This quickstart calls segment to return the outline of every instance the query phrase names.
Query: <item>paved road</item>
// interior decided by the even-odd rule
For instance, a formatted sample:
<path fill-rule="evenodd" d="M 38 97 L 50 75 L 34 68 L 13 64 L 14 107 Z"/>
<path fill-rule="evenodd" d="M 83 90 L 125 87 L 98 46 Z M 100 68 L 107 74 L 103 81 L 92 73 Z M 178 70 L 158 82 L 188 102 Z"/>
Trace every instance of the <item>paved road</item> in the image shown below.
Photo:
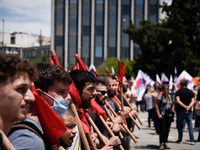
<path fill-rule="evenodd" d="M 133 149 L 140 150 L 154 150 L 159 149 L 159 135 L 154 135 L 155 131 L 154 126 L 153 128 L 152 126 L 150 130 L 146 129 L 148 128 L 147 116 L 148 118 L 148 114 L 146 111 L 145 113 L 139 112 L 139 119 L 140 117 L 143 123 L 143 126 L 141 126 L 141 130 L 139 130 L 136 126 L 135 129 L 134 133 L 138 138 L 139 136 L 138 143 L 134 143 L 132 140 L 130 146 L 131 146 L 131 150 Z M 169 141 L 167 145 L 172 149 L 170 150 L 200 150 L 200 142 L 196 142 L 195 145 L 190 145 L 189 142 L 189 134 L 188 129 L 186 124 L 186 128 L 183 133 L 183 142 L 184 143 L 180 144 L 175 143 L 178 137 L 178 132 L 176 128 L 176 124 L 175 121 L 174 121 L 171 126 L 170 132 L 169 134 L 168 141 Z M 197 139 L 198 135 L 198 131 L 195 131 L 194 129 L 194 136 L 195 140 Z M 150 124 L 153 126 L 153 122 Z M 194 124 L 194 121 L 193 119 L 193 123 Z M 195 126 L 193 125 L 193 127 Z"/>

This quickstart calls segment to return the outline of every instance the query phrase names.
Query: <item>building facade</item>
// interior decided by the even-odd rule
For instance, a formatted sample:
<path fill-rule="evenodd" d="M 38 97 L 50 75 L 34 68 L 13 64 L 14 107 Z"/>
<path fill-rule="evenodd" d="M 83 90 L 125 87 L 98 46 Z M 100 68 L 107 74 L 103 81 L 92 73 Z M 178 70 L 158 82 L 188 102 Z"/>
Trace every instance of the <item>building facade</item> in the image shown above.
<path fill-rule="evenodd" d="M 165 0 L 52 0 L 52 12 L 51 16 L 52 20 L 51 25 L 52 25 L 51 32 L 51 49 L 55 49 L 60 62 L 66 69 L 70 68 L 76 63 L 75 54 L 78 54 L 87 66 L 93 64 L 96 66 L 100 65 L 104 59 L 111 57 L 116 57 L 122 60 L 127 60 L 125 59 L 134 60 L 140 51 L 139 45 L 133 43 L 129 38 L 127 34 L 123 33 L 122 29 L 128 28 L 130 20 L 136 27 L 140 26 L 139 22 L 142 20 L 149 20 L 153 23 L 158 22 L 161 15 L 158 4 L 160 4 Z"/>
<path fill-rule="evenodd" d="M 17 32 L 11 33 L 3 32 L 5 33 L 0 32 L 0 44 L 1 42 L 0 49 L 0 53 L 9 53 L 19 55 L 19 56 L 24 58 L 33 59 L 37 57 L 41 57 L 45 55 L 49 58 L 50 58 L 50 37 L 48 37 L 40 35 L 30 34 L 22 32 Z"/>

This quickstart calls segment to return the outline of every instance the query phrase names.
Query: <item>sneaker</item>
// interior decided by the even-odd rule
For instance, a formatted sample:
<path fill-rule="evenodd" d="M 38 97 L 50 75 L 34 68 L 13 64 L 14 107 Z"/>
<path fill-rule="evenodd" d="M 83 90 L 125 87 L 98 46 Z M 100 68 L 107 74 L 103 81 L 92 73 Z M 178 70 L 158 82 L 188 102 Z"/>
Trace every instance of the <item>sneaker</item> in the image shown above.
<path fill-rule="evenodd" d="M 190 145 L 195 145 L 195 142 L 190 142 Z"/>
<path fill-rule="evenodd" d="M 182 140 L 177 140 L 176 143 L 180 143 L 179 144 L 183 143 Z"/>
<path fill-rule="evenodd" d="M 161 143 L 159 147 L 159 150 L 165 150 L 163 143 Z"/>
<path fill-rule="evenodd" d="M 163 145 L 164 149 L 170 149 L 170 146 L 169 148 L 165 142 Z"/>

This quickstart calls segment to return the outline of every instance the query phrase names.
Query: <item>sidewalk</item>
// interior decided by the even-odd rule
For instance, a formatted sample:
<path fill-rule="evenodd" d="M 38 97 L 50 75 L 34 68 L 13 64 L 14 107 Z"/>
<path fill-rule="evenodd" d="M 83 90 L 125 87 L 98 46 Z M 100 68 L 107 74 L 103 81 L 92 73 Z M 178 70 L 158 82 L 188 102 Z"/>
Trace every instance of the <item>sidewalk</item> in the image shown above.
<path fill-rule="evenodd" d="M 131 139 L 131 145 L 130 143 L 131 149 L 145 150 L 154 150 L 159 149 L 159 135 L 154 135 L 155 131 L 154 127 L 153 126 L 153 122 L 151 122 L 151 126 L 152 126 L 150 130 L 148 130 L 148 124 L 147 120 L 148 116 L 148 114 L 146 111 L 145 113 L 139 112 L 139 117 L 143 123 L 143 126 L 141 126 L 141 130 L 140 130 L 136 127 L 135 126 L 134 136 L 135 134 L 139 138 L 137 143 L 134 143 Z M 178 132 L 176 128 L 176 121 L 175 121 L 173 122 L 172 122 L 170 131 L 168 139 L 168 144 L 167 144 L 171 149 L 172 150 L 199 150 L 200 148 L 200 142 L 196 142 L 195 145 L 191 145 L 187 142 L 189 142 L 189 134 L 188 129 L 186 124 L 186 127 L 183 133 L 183 142 L 182 144 L 178 144 L 174 142 L 178 139 Z M 198 135 L 198 131 L 195 131 L 194 129 L 194 139 L 197 140 Z M 176 119 L 176 115 L 175 118 L 173 119 Z M 193 119 L 193 123 L 194 124 L 194 121 Z M 195 126 L 193 125 L 193 127 Z M 139 122 L 138 123 L 139 125 Z"/>

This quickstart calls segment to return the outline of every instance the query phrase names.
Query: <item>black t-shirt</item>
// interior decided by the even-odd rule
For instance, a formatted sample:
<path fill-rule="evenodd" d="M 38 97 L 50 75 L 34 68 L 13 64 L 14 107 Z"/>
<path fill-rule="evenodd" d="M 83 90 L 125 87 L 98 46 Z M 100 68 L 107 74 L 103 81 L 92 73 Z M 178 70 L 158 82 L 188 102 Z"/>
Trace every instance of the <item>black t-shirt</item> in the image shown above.
<path fill-rule="evenodd" d="M 191 103 L 191 99 L 194 97 L 194 93 L 190 90 L 187 88 L 182 88 L 180 89 L 176 92 L 175 97 L 178 96 L 180 97 L 180 100 L 183 104 L 188 105 Z M 185 113 L 186 109 L 178 104 L 176 104 L 176 111 L 184 111 Z M 191 108 L 189 111 L 191 112 Z"/>
<path fill-rule="evenodd" d="M 126 118 L 126 121 L 129 129 L 133 126 L 133 122 L 131 118 Z M 129 106 L 125 99 L 124 98 L 123 96 L 124 106 L 130 107 Z M 120 93 L 117 97 L 121 102 L 121 95 Z"/>
<path fill-rule="evenodd" d="M 98 129 L 99 129 L 102 134 L 104 134 L 104 126 L 100 119 L 99 119 L 98 115 L 94 113 L 90 108 L 88 112 L 91 118 L 96 125 Z"/>
<path fill-rule="evenodd" d="M 119 109 L 120 110 L 118 106 L 113 100 L 112 98 L 108 98 L 107 103 L 108 101 L 108 103 L 115 112 L 118 113 Z"/>

